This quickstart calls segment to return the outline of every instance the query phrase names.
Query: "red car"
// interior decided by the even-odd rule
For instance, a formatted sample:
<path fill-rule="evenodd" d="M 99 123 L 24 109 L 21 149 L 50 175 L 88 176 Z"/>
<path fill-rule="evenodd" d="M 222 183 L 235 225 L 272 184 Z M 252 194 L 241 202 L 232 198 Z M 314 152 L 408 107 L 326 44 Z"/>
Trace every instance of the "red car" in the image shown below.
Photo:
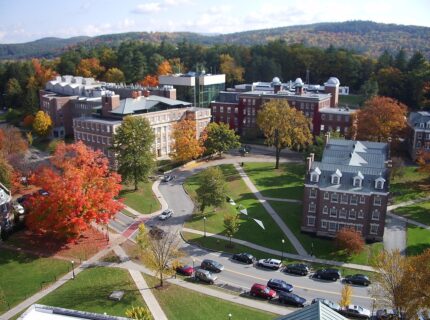
<path fill-rule="evenodd" d="M 276 297 L 276 291 L 273 290 L 266 286 L 265 285 L 256 283 L 251 287 L 250 294 L 253 296 L 255 296 L 270 300 Z"/>
<path fill-rule="evenodd" d="M 193 267 L 188 265 L 183 265 L 185 266 L 181 266 L 176 269 L 177 273 L 187 276 L 192 276 L 193 272 L 194 274 L 194 269 Z"/>

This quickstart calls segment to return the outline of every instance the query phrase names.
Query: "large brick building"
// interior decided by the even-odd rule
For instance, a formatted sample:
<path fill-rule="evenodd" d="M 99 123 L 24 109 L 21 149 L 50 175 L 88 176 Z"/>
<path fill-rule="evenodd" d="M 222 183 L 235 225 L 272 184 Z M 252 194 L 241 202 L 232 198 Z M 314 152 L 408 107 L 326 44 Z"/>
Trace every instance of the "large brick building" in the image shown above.
<path fill-rule="evenodd" d="M 420 111 L 418 112 L 411 112 L 408 118 L 408 123 L 410 131 L 408 142 L 408 150 L 412 159 L 415 161 L 420 152 L 430 152 L 430 112 L 426 111 Z"/>
<path fill-rule="evenodd" d="M 375 241 L 381 241 L 383 238 L 387 205 L 389 192 L 389 171 L 388 167 L 389 147 L 386 143 L 331 139 L 327 138 L 327 143 L 324 150 L 322 161 L 314 161 L 313 156 L 307 158 L 307 168 L 305 182 L 301 231 L 313 233 L 319 236 L 334 237 L 339 230 L 345 227 L 351 227 L 359 231 L 366 240 Z"/>

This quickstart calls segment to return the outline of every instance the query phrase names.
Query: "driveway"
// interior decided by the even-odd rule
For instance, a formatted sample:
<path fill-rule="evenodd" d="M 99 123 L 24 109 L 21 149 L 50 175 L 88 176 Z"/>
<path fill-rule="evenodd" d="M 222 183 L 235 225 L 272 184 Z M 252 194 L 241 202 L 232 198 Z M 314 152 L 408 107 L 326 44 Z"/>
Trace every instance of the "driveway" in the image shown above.
<path fill-rule="evenodd" d="M 384 235 L 383 239 L 384 247 L 387 251 L 390 251 L 398 249 L 404 256 L 406 248 L 406 222 L 396 218 L 387 215 L 386 220 Z"/>

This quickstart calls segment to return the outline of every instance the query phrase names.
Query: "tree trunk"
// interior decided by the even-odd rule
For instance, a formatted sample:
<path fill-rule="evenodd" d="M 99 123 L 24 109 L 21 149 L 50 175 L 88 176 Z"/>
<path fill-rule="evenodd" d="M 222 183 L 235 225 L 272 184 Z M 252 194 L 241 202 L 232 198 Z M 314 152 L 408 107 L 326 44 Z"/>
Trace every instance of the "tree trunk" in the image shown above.
<path fill-rule="evenodd" d="M 160 287 L 163 287 L 163 283 L 164 285 L 163 280 L 163 274 L 164 273 L 160 272 Z"/>
<path fill-rule="evenodd" d="M 136 178 L 134 181 L 134 191 L 137 191 L 138 189 L 138 182 Z"/>
<path fill-rule="evenodd" d="M 276 162 L 275 169 L 279 169 L 279 162 L 281 149 L 277 148 L 276 149 Z"/>

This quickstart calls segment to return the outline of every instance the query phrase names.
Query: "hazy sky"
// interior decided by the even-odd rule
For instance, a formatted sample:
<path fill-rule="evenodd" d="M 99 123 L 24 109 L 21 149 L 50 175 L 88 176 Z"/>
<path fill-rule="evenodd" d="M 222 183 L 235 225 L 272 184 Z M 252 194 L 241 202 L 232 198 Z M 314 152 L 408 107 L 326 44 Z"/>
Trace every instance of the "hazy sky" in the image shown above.
<path fill-rule="evenodd" d="M 228 33 L 240 31 L 310 23 L 355 20 L 372 20 L 377 22 L 418 25 L 430 27 L 430 0 L 389 1 L 371 0 L 348 1 L 315 0 L 219 0 L 215 1 L 183 0 L 58 0 L 0 0 L 0 43 L 13 43 L 29 41 L 44 37 L 69 37 L 81 35 L 92 36 L 102 34 L 132 31 L 188 31 L 204 33 Z"/>

